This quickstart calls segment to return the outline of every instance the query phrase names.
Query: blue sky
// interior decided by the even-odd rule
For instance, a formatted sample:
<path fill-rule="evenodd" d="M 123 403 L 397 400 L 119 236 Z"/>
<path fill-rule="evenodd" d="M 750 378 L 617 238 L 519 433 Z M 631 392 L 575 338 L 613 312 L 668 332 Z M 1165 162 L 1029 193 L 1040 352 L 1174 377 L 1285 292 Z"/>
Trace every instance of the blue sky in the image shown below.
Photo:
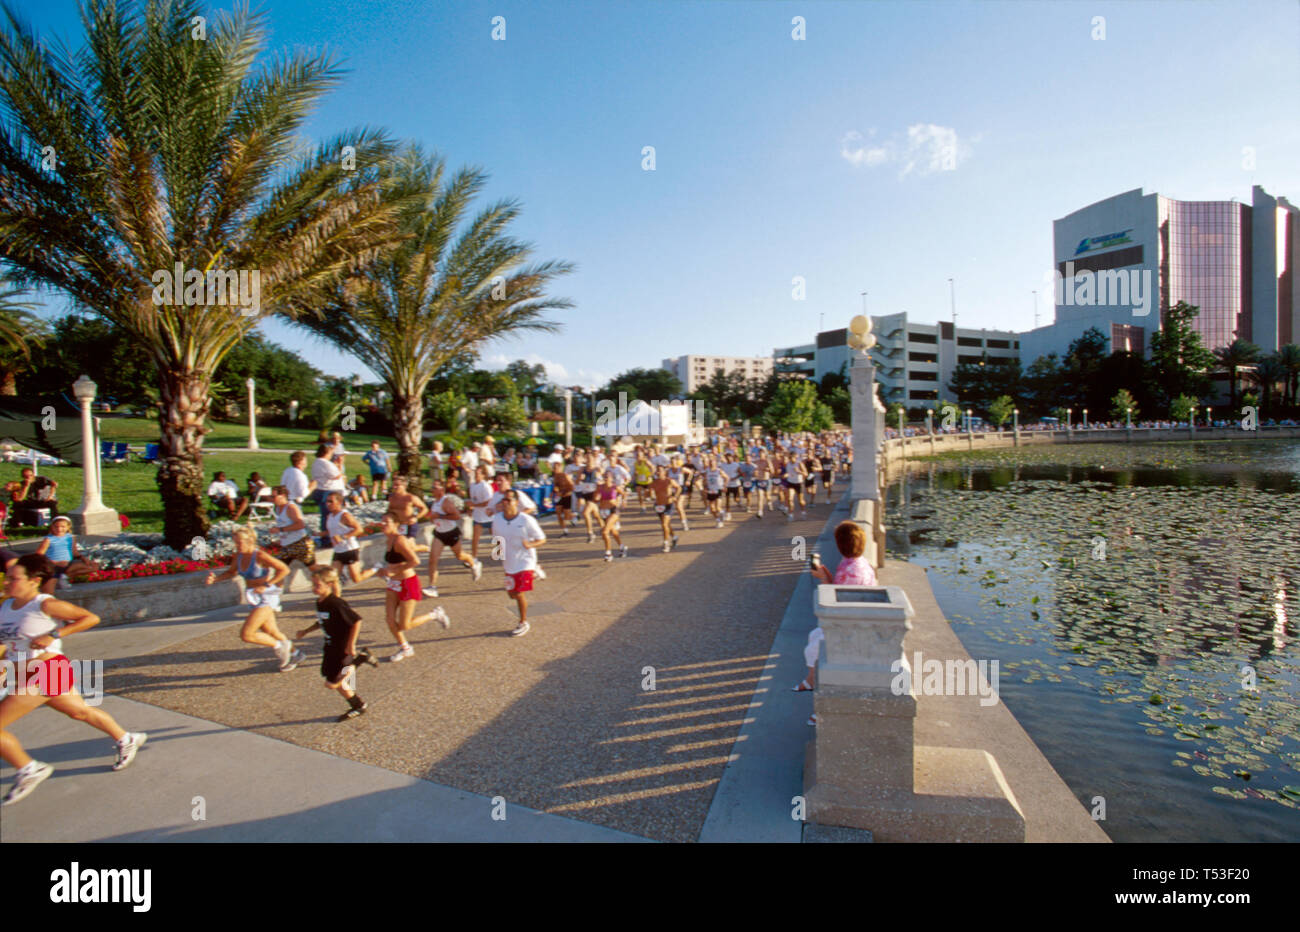
<path fill-rule="evenodd" d="M 624 369 L 687 353 L 763 355 L 845 322 L 861 309 L 864 290 L 873 315 L 905 311 L 922 323 L 948 318 L 952 276 L 960 326 L 1024 330 L 1033 326 L 1033 288 L 1046 324 L 1053 314 L 1041 284 L 1051 264 L 1051 221 L 1112 194 L 1140 187 L 1180 199 L 1249 199 L 1251 184 L 1300 201 L 1300 6 L 1293 2 L 1030 3 L 496 2 L 274 0 L 259 5 L 270 14 L 270 48 L 328 48 L 350 69 L 342 86 L 324 100 L 308 127 L 314 139 L 366 124 L 437 150 L 453 166 L 475 163 L 492 174 L 484 201 L 513 196 L 524 204 L 515 235 L 536 244 L 536 258 L 569 260 L 579 267 L 553 290 L 576 301 L 561 335 L 510 339 L 484 349 L 488 365 L 527 357 L 569 384 L 595 384 Z M 265 331 L 331 374 L 364 371 L 353 359 L 274 322 Z M 77 40 L 81 30 L 73 1 L 20 2 L 19 7 L 38 30 Z M 494 16 L 505 17 L 505 41 L 492 40 Z M 655 171 L 642 170 L 644 146 L 655 147 Z M 805 40 L 791 38 L 795 16 L 804 17 Z M 1245 146 L 1255 150 L 1255 170 L 1242 168 Z M 804 279 L 805 300 L 791 297 L 796 275 Z M 1105 17 L 1105 39 L 1095 39 L 1094 17 Z"/>

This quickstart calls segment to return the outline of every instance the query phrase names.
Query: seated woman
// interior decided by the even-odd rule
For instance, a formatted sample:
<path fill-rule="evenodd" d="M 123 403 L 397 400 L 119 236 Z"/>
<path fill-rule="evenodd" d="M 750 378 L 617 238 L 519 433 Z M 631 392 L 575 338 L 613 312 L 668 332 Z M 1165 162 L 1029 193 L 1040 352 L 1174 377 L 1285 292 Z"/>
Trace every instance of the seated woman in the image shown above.
<path fill-rule="evenodd" d="M 242 516 L 248 506 L 248 499 L 239 495 L 239 491 L 234 482 L 227 480 L 225 473 L 220 471 L 214 474 L 214 479 L 208 488 L 207 495 L 217 509 L 226 511 L 231 518 L 235 520 Z"/>
<path fill-rule="evenodd" d="M 67 516 L 57 516 L 52 523 L 50 535 L 43 539 L 36 552 L 48 558 L 56 570 L 56 575 L 44 581 L 40 590 L 46 594 L 53 594 L 55 588 L 66 589 L 72 587 L 68 577 L 85 576 L 98 570 L 98 565 L 81 554 L 75 539 L 71 532 L 72 521 Z"/>
<path fill-rule="evenodd" d="M 252 472 L 247 479 L 247 500 L 250 502 L 256 502 L 261 495 L 261 490 L 268 487 L 268 483 L 263 480 L 259 472 Z"/>
<path fill-rule="evenodd" d="M 357 474 L 353 480 L 348 484 L 346 504 L 351 505 L 356 505 L 365 504 L 370 500 L 366 487 L 365 479 L 362 474 Z"/>
<path fill-rule="evenodd" d="M 836 546 L 842 557 L 833 574 L 814 557 L 809 570 L 818 583 L 841 585 L 854 585 L 873 586 L 878 584 L 874 568 L 865 555 L 867 544 L 866 532 L 859 524 L 847 520 L 840 523 L 834 531 Z M 812 691 L 815 687 L 815 669 L 824 635 L 823 629 L 818 625 L 810 633 L 805 650 L 807 673 L 805 679 L 792 690 L 797 692 Z M 813 715 L 807 723 L 814 726 L 817 722 L 817 716 Z"/>

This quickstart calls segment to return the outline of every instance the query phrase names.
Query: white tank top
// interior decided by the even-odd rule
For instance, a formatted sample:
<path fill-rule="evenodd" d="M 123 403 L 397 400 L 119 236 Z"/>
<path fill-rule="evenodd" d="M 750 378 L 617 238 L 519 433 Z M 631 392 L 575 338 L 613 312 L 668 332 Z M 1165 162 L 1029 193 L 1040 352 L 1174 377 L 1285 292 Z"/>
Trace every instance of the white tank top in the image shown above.
<path fill-rule="evenodd" d="M 359 549 L 359 545 L 355 538 L 343 536 L 352 530 L 342 522 L 342 517 L 349 512 L 341 511 L 340 512 L 327 514 L 326 521 L 327 531 L 331 539 L 335 537 L 341 538 L 341 542 L 332 542 L 335 554 L 349 552 Z"/>
<path fill-rule="evenodd" d="M 448 533 L 460 525 L 460 519 L 450 519 L 438 516 L 443 511 L 445 503 L 450 497 L 458 512 L 463 504 L 457 497 L 445 494 L 435 502 L 432 509 L 435 514 L 435 530 L 442 533 Z"/>
<path fill-rule="evenodd" d="M 308 535 L 305 528 L 290 532 L 282 532 L 279 539 L 282 546 L 288 546 L 301 540 Z M 277 509 L 275 513 L 275 527 L 282 529 L 294 523 L 287 513 L 290 507 L 287 503 L 283 508 Z"/>
<path fill-rule="evenodd" d="M 786 480 L 790 482 L 802 482 L 802 477 L 800 474 L 798 464 L 794 462 L 788 462 L 785 467 Z"/>
<path fill-rule="evenodd" d="M 27 656 L 62 652 L 61 640 L 56 638 L 46 647 L 32 651 L 30 643 L 32 639 L 56 631 L 60 626 L 59 622 L 45 614 L 42 603 L 54 597 L 47 594 L 39 594 L 20 608 L 13 608 L 14 599 L 7 599 L 0 607 L 0 642 L 6 646 L 9 659 L 13 659 L 13 653 Z"/>

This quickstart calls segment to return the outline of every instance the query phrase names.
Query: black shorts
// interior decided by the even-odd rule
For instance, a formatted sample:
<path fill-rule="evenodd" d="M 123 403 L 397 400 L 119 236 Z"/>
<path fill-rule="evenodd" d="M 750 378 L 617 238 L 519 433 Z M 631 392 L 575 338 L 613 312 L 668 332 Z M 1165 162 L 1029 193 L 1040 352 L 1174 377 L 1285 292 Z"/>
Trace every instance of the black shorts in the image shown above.
<path fill-rule="evenodd" d="M 825 484 L 830 484 L 832 477 L 832 469 L 823 469 L 820 470 L 822 482 Z"/>
<path fill-rule="evenodd" d="M 327 649 L 323 655 L 320 670 L 323 677 L 332 683 L 336 683 L 340 680 L 344 670 L 351 665 L 347 662 L 352 659 L 344 650 Z"/>
<path fill-rule="evenodd" d="M 371 472 L 371 477 L 372 481 L 381 481 L 386 480 L 388 476 L 388 472 Z"/>
<path fill-rule="evenodd" d="M 447 547 L 453 547 L 461 541 L 462 537 L 462 533 L 460 527 L 456 527 L 446 532 L 434 530 L 434 538 Z"/>
<path fill-rule="evenodd" d="M 333 562 L 343 565 L 350 565 L 358 562 L 360 558 L 360 548 L 347 551 L 334 553 Z"/>
<path fill-rule="evenodd" d="M 710 502 L 717 501 L 720 497 L 722 493 L 718 492 L 707 491 L 703 494 L 705 494 L 706 500 Z"/>

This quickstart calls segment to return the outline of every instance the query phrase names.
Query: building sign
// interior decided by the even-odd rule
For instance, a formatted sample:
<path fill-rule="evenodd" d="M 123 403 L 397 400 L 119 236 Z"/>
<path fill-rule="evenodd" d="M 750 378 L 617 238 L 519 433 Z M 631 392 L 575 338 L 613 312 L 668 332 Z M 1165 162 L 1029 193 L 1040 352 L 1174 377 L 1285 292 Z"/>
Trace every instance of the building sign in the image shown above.
<path fill-rule="evenodd" d="M 1131 238 L 1127 235 L 1133 230 L 1131 229 L 1081 240 L 1075 252 L 1075 256 L 1094 250 L 1107 248 L 1131 242 Z"/>

